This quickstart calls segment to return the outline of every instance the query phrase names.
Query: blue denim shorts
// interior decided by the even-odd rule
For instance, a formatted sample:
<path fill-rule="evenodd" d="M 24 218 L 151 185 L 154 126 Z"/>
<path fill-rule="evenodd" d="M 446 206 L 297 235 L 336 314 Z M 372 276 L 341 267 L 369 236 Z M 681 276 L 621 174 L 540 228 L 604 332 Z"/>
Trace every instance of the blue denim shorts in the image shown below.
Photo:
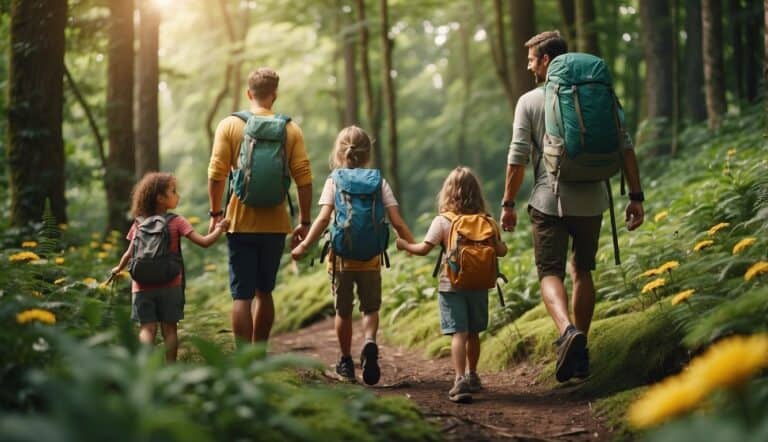
<path fill-rule="evenodd" d="M 263 293 L 271 293 L 274 289 L 282 255 L 285 247 L 286 234 L 278 233 L 232 233 L 227 235 L 227 239 L 229 251 L 229 265 L 230 289 L 233 299 L 240 299 L 245 300 L 252 299 L 257 291 Z"/>
<path fill-rule="evenodd" d="M 485 330 L 488 324 L 488 290 L 481 290 L 477 291 L 439 292 L 439 303 L 441 330 L 442 333 L 448 335 L 461 332 L 478 333 Z"/>

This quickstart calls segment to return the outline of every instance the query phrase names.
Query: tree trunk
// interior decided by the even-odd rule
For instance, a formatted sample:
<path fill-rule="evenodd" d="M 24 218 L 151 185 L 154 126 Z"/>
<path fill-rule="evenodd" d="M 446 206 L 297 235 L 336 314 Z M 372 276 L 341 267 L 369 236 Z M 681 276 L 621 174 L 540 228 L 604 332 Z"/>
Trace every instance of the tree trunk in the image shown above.
<path fill-rule="evenodd" d="M 510 24 L 511 32 L 511 44 L 512 48 L 511 55 L 511 86 L 512 93 L 511 102 L 516 104 L 519 97 L 536 86 L 534 77 L 527 69 L 527 49 L 524 45 L 526 41 L 535 35 L 535 19 L 534 4 L 533 0 L 509 0 L 509 7 L 511 20 Z M 514 111 L 514 105 L 511 109 Z"/>
<path fill-rule="evenodd" d="M 495 35 L 491 32 L 488 32 L 488 39 L 497 77 L 502 85 L 507 100 L 512 115 L 516 105 L 516 100 L 513 92 L 511 78 L 509 74 L 509 63 L 506 45 L 504 17 L 502 7 L 501 0 L 493 0 L 493 11 Z M 480 2 L 476 0 L 476 10 L 481 11 L 482 6 Z M 486 25 L 485 28 L 491 30 Z"/>
<path fill-rule="evenodd" d="M 359 26 L 361 69 L 365 99 L 365 111 L 369 130 L 372 130 L 371 135 L 375 143 L 379 142 L 380 134 L 379 135 L 380 125 L 376 116 L 374 94 L 369 59 L 370 55 L 369 44 L 369 24 L 366 17 L 365 0 L 355 0 L 358 26 Z M 374 167 L 383 168 L 383 156 L 381 146 L 376 144 L 373 147 L 373 153 Z"/>
<path fill-rule="evenodd" d="M 733 67 L 734 73 L 734 80 L 731 84 L 733 88 L 733 94 L 738 105 L 745 98 L 744 85 L 744 54 L 743 35 L 744 11 L 739 0 L 729 0 L 728 4 L 729 10 L 729 24 L 732 49 L 731 60 L 729 66 Z"/>
<path fill-rule="evenodd" d="M 588 53 L 593 55 L 600 56 L 599 46 L 597 36 L 595 10 L 593 0 L 575 0 L 575 20 L 577 40 L 577 47 L 580 52 Z M 643 2 L 641 0 L 641 9 Z"/>
<path fill-rule="evenodd" d="M 700 122 L 707 118 L 705 97 L 703 91 L 704 80 L 703 67 L 702 40 L 701 0 L 686 0 L 685 6 L 686 18 L 685 28 L 687 37 L 686 42 L 684 59 L 685 71 L 685 94 L 686 112 L 691 122 Z"/>
<path fill-rule="evenodd" d="M 12 225 L 23 226 L 32 221 L 41 221 L 48 199 L 52 214 L 58 223 L 66 223 L 65 174 L 65 159 L 62 135 L 62 121 L 65 33 L 67 17 L 67 1 L 15 0 L 11 2 L 10 47 L 8 89 L 8 158 L 11 201 L 10 220 Z"/>
<path fill-rule="evenodd" d="M 576 41 L 575 14 L 575 9 L 574 0 L 559 0 L 560 8 L 563 20 L 562 34 L 568 44 L 572 44 Z"/>
<path fill-rule="evenodd" d="M 758 87 L 761 64 L 761 57 L 760 44 L 762 7 L 759 3 L 755 2 L 748 5 L 747 10 L 746 33 L 745 64 L 745 98 L 750 102 L 754 102 L 758 97 Z"/>
<path fill-rule="evenodd" d="M 244 84 L 244 79 L 248 78 L 242 74 L 245 48 L 247 41 L 247 37 L 250 25 L 250 9 L 246 6 L 241 5 L 241 23 L 240 36 L 235 48 L 234 53 L 235 60 L 233 66 L 232 72 L 233 78 L 232 77 L 233 91 L 232 96 L 233 100 L 231 109 L 234 112 L 241 110 L 241 99 L 246 98 L 246 94 Z M 249 102 L 245 104 L 249 107 Z"/>
<path fill-rule="evenodd" d="M 460 38 L 460 58 L 462 65 L 462 73 L 463 93 L 459 119 L 457 146 L 457 162 L 460 164 L 465 164 L 467 160 L 467 150 L 466 136 L 471 104 L 473 74 L 469 49 L 471 36 L 471 30 L 473 27 L 469 19 L 460 24 L 459 30 Z M 479 166 L 477 153 L 480 149 L 474 149 L 472 166 L 476 169 Z"/>
<path fill-rule="evenodd" d="M 716 129 L 720 127 L 722 117 L 726 110 L 723 53 L 722 39 L 723 35 L 722 22 L 722 8 L 719 0 L 702 0 L 702 30 L 705 90 L 709 129 Z"/>
<path fill-rule="evenodd" d="M 647 0 L 639 3 L 639 10 L 643 28 L 642 37 L 646 67 L 646 77 L 645 88 L 647 100 L 647 117 L 651 122 L 652 127 L 645 142 L 651 143 L 654 154 L 670 154 L 670 133 L 669 128 L 673 112 L 673 79 L 672 64 L 669 60 L 668 47 L 673 37 L 672 22 L 668 0 Z"/>
<path fill-rule="evenodd" d="M 336 37 L 342 40 L 344 68 L 344 95 L 345 99 L 344 114 L 344 126 L 359 125 L 357 74 L 356 63 L 356 54 L 355 33 L 350 20 L 346 18 L 346 12 L 343 21 L 343 28 L 341 34 Z"/>
<path fill-rule="evenodd" d="M 385 101 L 387 114 L 389 155 L 388 167 L 389 173 L 389 182 L 396 197 L 400 200 L 400 192 L 398 162 L 398 148 L 397 129 L 396 106 L 396 94 L 394 89 L 392 59 L 392 42 L 389 36 L 389 23 L 388 0 L 380 0 L 380 14 L 381 22 L 380 35 L 382 44 L 383 60 L 382 72 L 383 76 L 382 81 L 382 91 Z"/>
<path fill-rule="evenodd" d="M 128 214 L 130 207 L 130 196 L 135 175 L 135 151 L 133 125 L 134 43 L 134 7 L 133 0 L 114 0 L 109 3 L 110 13 L 107 94 L 107 125 L 109 148 L 105 178 L 105 185 L 108 214 L 107 231 L 114 230 L 125 232 L 130 224 Z"/>
<path fill-rule="evenodd" d="M 763 29 L 764 43 L 763 66 L 763 83 L 764 87 L 768 88 L 768 0 L 764 0 L 763 10 L 764 18 L 764 25 Z M 766 124 L 768 121 L 768 99 L 764 99 L 766 110 L 765 114 L 766 116 Z M 768 123 L 764 126 L 768 128 Z M 766 130 L 766 135 L 768 135 L 768 130 Z"/>
<path fill-rule="evenodd" d="M 159 121 L 158 102 L 159 62 L 158 58 L 160 11 L 150 0 L 141 0 L 140 7 L 140 17 L 139 36 L 140 46 L 138 56 L 138 113 L 136 133 L 136 178 L 139 179 L 149 172 L 158 171 L 160 167 L 159 154 Z"/>

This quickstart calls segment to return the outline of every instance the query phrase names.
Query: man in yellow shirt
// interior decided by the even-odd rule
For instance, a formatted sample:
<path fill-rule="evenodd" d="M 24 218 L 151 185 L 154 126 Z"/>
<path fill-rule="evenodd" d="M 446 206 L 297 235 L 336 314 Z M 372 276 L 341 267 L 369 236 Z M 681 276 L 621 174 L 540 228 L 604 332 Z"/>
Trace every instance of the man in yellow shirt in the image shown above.
<path fill-rule="evenodd" d="M 229 116 L 220 122 L 216 130 L 208 172 L 208 190 L 210 206 L 210 231 L 224 217 L 230 221 L 228 233 L 230 288 L 233 299 L 232 326 L 236 340 L 246 342 L 267 342 L 274 319 L 274 306 L 272 295 L 281 258 L 285 245 L 285 237 L 292 229 L 285 201 L 274 207 L 256 207 L 246 206 L 235 196 L 222 206 L 222 197 L 229 172 L 236 167 L 245 126 L 245 122 L 236 116 Z M 312 175 L 301 129 L 291 120 L 285 127 L 285 157 L 289 172 L 297 187 L 299 203 L 299 216 L 300 224 L 293 229 L 292 245 L 296 244 L 306 236 L 311 222 Z M 252 113 L 259 116 L 273 117 L 272 106 L 277 98 L 279 75 L 270 68 L 260 68 L 249 75 L 247 95 Z"/>

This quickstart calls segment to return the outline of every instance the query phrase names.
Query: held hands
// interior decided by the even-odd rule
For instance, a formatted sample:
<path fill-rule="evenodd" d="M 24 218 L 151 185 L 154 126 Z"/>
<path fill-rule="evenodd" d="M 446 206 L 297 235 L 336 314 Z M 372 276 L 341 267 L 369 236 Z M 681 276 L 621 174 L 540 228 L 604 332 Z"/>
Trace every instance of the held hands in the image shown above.
<path fill-rule="evenodd" d="M 309 232 L 310 226 L 303 224 L 299 224 L 293 231 L 291 241 L 291 247 L 296 248 L 306 237 Z"/>
<path fill-rule="evenodd" d="M 308 248 L 303 241 L 296 246 L 292 249 L 291 254 L 293 260 L 299 260 L 305 256 Z"/>
<path fill-rule="evenodd" d="M 625 220 L 627 224 L 627 229 L 630 231 L 634 230 L 638 227 L 643 224 L 644 218 L 644 210 L 641 202 L 637 201 L 630 201 L 626 209 L 626 215 Z"/>
<path fill-rule="evenodd" d="M 223 218 L 216 224 L 215 228 L 222 232 L 226 232 L 230 225 L 230 221 L 225 218 Z"/>
<path fill-rule="evenodd" d="M 401 238 L 397 238 L 396 241 L 396 248 L 399 250 L 406 250 L 407 245 L 409 244 L 405 239 Z"/>
<path fill-rule="evenodd" d="M 213 233 L 216 229 L 221 221 L 225 219 L 223 215 L 218 215 L 220 216 L 215 216 L 210 218 L 208 232 L 208 234 Z M 228 228 L 228 223 L 227 225 L 224 229 Z"/>

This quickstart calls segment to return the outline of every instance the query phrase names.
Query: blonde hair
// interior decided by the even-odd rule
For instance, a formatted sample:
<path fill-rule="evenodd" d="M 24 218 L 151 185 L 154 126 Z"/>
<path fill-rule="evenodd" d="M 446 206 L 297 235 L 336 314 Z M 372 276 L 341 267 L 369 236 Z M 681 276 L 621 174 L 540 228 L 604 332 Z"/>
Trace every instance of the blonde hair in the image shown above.
<path fill-rule="evenodd" d="M 279 76 L 274 70 L 264 67 L 260 67 L 248 75 L 248 87 L 255 98 L 260 99 L 266 98 L 277 91 L 279 83 Z"/>
<path fill-rule="evenodd" d="M 148 172 L 134 187 L 132 193 L 132 213 L 134 217 L 145 217 L 158 214 L 157 203 L 158 196 L 165 194 L 170 186 L 175 181 L 175 177 L 171 173 L 155 172 Z"/>
<path fill-rule="evenodd" d="M 372 145 L 372 141 L 368 134 L 362 129 L 356 126 L 349 126 L 342 129 L 339 133 L 335 141 L 333 150 L 330 157 L 330 165 L 331 169 L 342 168 L 358 168 L 363 167 L 370 161 Z"/>
<path fill-rule="evenodd" d="M 444 182 L 441 190 L 438 196 L 438 210 L 440 213 L 447 212 L 452 212 L 460 214 L 472 214 L 487 213 L 487 207 L 479 181 L 470 168 L 459 166 L 449 173 Z"/>

